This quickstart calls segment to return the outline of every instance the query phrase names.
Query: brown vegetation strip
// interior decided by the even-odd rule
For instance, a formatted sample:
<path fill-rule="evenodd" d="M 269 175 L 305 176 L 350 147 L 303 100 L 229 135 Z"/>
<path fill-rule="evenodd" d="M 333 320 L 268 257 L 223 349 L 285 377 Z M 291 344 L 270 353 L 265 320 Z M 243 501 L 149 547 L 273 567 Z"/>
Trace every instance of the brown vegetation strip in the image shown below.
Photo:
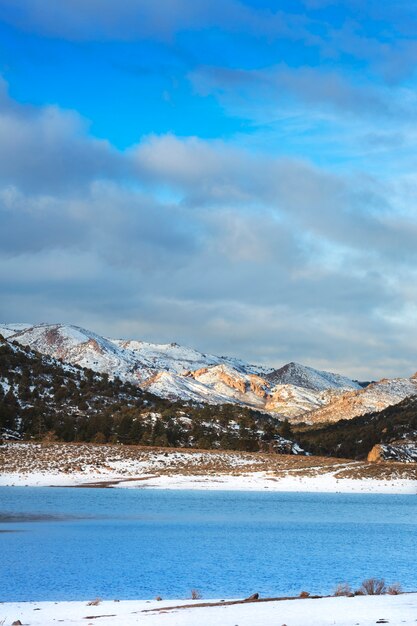
<path fill-rule="evenodd" d="M 199 608 L 226 606 L 255 603 L 260 603 L 278 601 L 308 599 L 320 599 L 333 596 L 325 596 L 315 595 L 313 596 L 309 596 L 305 598 L 300 598 L 300 596 L 281 597 L 277 597 L 253 599 L 234 600 L 214 602 L 206 602 L 183 605 L 180 605 L 165 607 L 150 609 L 145 609 L 141 611 L 142 613 L 149 612 L 156 612 L 169 611 L 178 609 Z"/>
<path fill-rule="evenodd" d="M 66 485 L 63 487 L 74 488 L 111 488 L 115 485 L 126 482 L 145 481 L 159 477 L 156 475 L 149 475 L 142 477 L 125 477 L 116 479 L 100 481 L 88 483 L 82 483 L 75 485 Z"/>
<path fill-rule="evenodd" d="M 90 616 L 86 616 L 82 619 L 96 619 L 101 618 L 116 617 L 116 614 L 109 614 L 105 615 Z"/>

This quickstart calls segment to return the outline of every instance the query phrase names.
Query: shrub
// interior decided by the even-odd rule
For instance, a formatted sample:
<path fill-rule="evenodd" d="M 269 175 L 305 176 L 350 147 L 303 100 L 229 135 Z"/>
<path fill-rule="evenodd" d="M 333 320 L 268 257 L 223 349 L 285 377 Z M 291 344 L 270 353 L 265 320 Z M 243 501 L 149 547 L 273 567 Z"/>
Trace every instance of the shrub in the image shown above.
<path fill-rule="evenodd" d="M 299 597 L 302 598 L 308 598 L 310 596 L 310 592 L 304 591 L 301 592 Z"/>
<path fill-rule="evenodd" d="M 191 599 L 195 600 L 203 598 L 200 592 L 196 589 L 192 589 L 191 592 Z"/>
<path fill-rule="evenodd" d="M 361 591 L 362 589 L 364 595 L 383 595 L 386 591 L 386 587 L 384 579 L 371 578 L 364 581 L 361 586 Z"/>
<path fill-rule="evenodd" d="M 400 584 L 401 583 L 394 583 L 387 588 L 387 593 L 390 595 L 398 595 L 402 593 L 402 588 Z"/>
<path fill-rule="evenodd" d="M 336 596 L 348 596 L 352 595 L 352 591 L 350 585 L 347 583 L 339 583 L 336 588 L 333 595 Z"/>
<path fill-rule="evenodd" d="M 100 604 L 101 600 L 100 598 L 96 598 L 96 599 L 91 601 L 87 603 L 87 606 L 98 606 Z"/>

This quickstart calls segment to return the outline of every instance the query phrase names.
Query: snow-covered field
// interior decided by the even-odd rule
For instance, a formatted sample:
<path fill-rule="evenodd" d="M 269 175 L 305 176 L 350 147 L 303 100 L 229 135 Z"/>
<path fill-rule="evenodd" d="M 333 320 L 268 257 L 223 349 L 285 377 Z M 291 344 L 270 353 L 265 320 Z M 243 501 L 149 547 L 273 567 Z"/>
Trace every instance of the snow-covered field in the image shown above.
<path fill-rule="evenodd" d="M 307 457 L 253 453 L 214 451 L 196 451 L 181 449 L 150 449 L 132 446 L 120 446 L 81 444 L 60 444 L 10 443 L 0 447 L 0 486 L 99 486 L 135 488 L 190 489 L 322 492 L 379 493 L 417 493 L 417 467 L 413 464 L 383 463 L 372 463 L 317 457 Z"/>
<path fill-rule="evenodd" d="M 319 475 L 314 477 L 304 476 L 297 477 L 292 475 L 276 477 L 266 472 L 251 473 L 240 475 L 214 475 L 210 476 L 194 475 L 163 475 L 159 476 L 145 475 L 136 478 L 132 477 L 123 479 L 118 474 L 110 474 L 104 478 L 102 474 L 81 475 L 51 474 L 41 472 L 29 474 L 4 474 L 0 476 L 0 486 L 105 486 L 121 488 L 139 488 L 196 490 L 253 491 L 331 493 L 364 493 L 417 494 L 417 484 L 415 480 L 399 479 L 390 481 L 386 480 L 364 479 L 339 479 L 332 473 Z"/>
<path fill-rule="evenodd" d="M 87 606 L 87 602 L 72 602 L 8 603 L 0 604 L 0 623 L 9 626 L 16 620 L 31 626 L 51 626 L 56 624 L 92 626 L 94 624 L 106 624 L 125 626 L 140 624 L 147 626 L 248 626 L 282 626 L 368 626 L 385 623 L 394 626 L 415 624 L 417 613 L 417 593 L 394 595 L 375 596 L 339 597 L 258 602 L 211 606 L 180 608 L 180 605 L 200 604 L 202 601 L 105 601 L 96 606 Z"/>

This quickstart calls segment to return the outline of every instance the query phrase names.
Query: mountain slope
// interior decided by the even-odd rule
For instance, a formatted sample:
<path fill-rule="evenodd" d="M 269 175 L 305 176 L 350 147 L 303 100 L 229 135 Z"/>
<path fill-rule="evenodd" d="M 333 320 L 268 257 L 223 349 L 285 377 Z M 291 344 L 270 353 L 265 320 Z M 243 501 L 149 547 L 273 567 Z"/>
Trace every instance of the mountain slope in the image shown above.
<path fill-rule="evenodd" d="M 404 460 L 405 456 L 400 454 L 401 448 L 406 448 L 411 451 L 417 448 L 417 395 L 405 398 L 401 401 L 378 412 L 367 413 L 361 416 L 341 420 L 331 424 L 298 433 L 297 437 L 303 446 L 315 454 L 362 459 L 366 457 L 375 446 L 380 444 L 385 445 L 396 444 L 398 460 Z M 396 456 L 391 456 L 394 460 Z"/>
<path fill-rule="evenodd" d="M 249 407 L 294 420 L 300 419 L 307 412 L 324 406 L 337 395 L 349 389 L 358 390 L 359 385 L 343 376 L 321 371 L 292 362 L 278 369 L 254 365 L 235 358 L 205 354 L 176 344 L 153 344 L 145 341 L 110 339 L 76 326 L 57 324 L 41 324 L 32 326 L 23 324 L 0 325 L 0 333 L 19 343 L 66 362 L 89 368 L 101 373 L 106 373 L 112 378 L 118 377 L 123 381 L 134 383 L 154 394 L 172 400 L 213 404 L 231 403 Z"/>
<path fill-rule="evenodd" d="M 192 406 L 183 402 L 171 402 L 148 393 L 137 386 L 87 369 L 61 362 L 5 339 L 0 334 L 0 435 L 6 438 L 20 438 L 44 440 L 87 441 L 182 447 L 216 448 L 254 451 L 272 446 L 278 449 L 284 444 L 280 434 L 282 426 L 278 420 L 267 415 L 244 407 L 225 404 L 218 406 Z M 286 449 L 298 454 L 302 453 L 301 448 L 291 441 L 284 441 Z"/>
<path fill-rule="evenodd" d="M 359 384 L 341 375 L 319 370 L 293 362 L 291 362 L 278 369 L 266 374 L 265 378 L 273 385 L 283 385 L 288 384 L 317 391 L 324 391 L 330 389 L 343 389 L 348 390 L 361 388 Z"/>
<path fill-rule="evenodd" d="M 221 357 L 203 353 L 191 348 L 183 347 L 176 343 L 162 344 L 156 344 L 143 341 L 131 340 L 113 340 L 112 338 L 111 342 L 125 351 L 134 355 L 135 360 L 152 370 L 162 371 L 163 370 L 182 375 L 189 371 L 194 371 L 206 367 L 223 364 L 227 365 L 240 372 L 247 373 L 265 374 L 271 370 L 271 368 L 249 364 L 241 360 L 230 357 Z"/>
<path fill-rule="evenodd" d="M 409 378 L 384 379 L 370 384 L 366 387 L 358 391 L 348 392 L 336 397 L 329 403 L 325 406 L 305 415 L 307 423 L 334 422 L 344 419 L 351 419 L 372 412 L 380 411 L 389 406 L 396 404 L 404 399 L 417 393 L 417 377 L 415 375 Z"/>
<path fill-rule="evenodd" d="M 56 324 L 43 324 L 15 329 L 13 325 L 0 326 L 0 333 L 7 338 L 29 347 L 41 353 L 74 365 L 90 368 L 96 371 L 134 382 L 138 375 L 136 371 L 136 359 L 128 352 L 121 349 L 111 341 L 92 332 L 75 326 Z"/>

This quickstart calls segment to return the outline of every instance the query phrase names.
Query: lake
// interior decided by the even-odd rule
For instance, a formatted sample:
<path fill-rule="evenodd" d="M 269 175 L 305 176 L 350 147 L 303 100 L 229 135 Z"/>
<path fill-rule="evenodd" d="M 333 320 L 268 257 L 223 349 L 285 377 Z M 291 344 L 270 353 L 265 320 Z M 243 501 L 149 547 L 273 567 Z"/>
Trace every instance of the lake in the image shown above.
<path fill-rule="evenodd" d="M 172 491 L 140 489 L 89 489 L 0 487 L 0 601 L 110 599 L 187 598 L 191 589 L 198 589 L 205 598 L 243 597 L 258 591 L 261 595 L 294 595 L 303 590 L 320 594 L 331 593 L 338 582 L 347 582 L 357 588 L 363 579 L 373 576 L 384 577 L 388 583 L 399 581 L 405 590 L 417 590 L 417 496 L 395 495 L 327 494 L 194 491 Z"/>

